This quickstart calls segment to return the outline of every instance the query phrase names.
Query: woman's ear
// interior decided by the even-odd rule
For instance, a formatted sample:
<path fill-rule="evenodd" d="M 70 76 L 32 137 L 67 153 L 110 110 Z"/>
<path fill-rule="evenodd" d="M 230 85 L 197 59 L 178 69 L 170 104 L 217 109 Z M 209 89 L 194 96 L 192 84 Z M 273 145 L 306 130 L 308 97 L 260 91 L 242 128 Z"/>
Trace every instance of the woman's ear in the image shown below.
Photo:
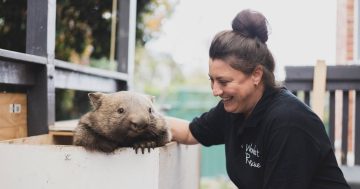
<path fill-rule="evenodd" d="M 254 86 L 258 86 L 260 83 L 262 79 L 263 73 L 263 67 L 259 65 L 254 69 L 254 71 L 252 73 L 252 77 L 251 75 L 254 85 Z"/>

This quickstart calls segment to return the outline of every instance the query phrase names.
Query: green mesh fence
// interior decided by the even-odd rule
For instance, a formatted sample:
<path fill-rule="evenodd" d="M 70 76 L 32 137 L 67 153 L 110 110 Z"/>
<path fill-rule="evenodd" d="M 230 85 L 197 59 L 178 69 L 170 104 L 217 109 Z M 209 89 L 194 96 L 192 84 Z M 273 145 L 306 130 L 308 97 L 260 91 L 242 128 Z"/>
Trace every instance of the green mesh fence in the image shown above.
<path fill-rule="evenodd" d="M 176 117 L 184 119 L 191 121 L 195 117 L 200 115 L 204 112 L 207 111 L 218 103 L 218 99 L 212 95 L 210 90 L 203 90 L 195 89 L 197 90 L 186 89 L 182 89 L 177 92 L 166 100 L 166 104 L 170 107 L 166 112 L 167 115 Z M 227 175 L 226 173 L 225 158 L 224 145 L 219 145 L 208 148 L 206 147 L 201 147 L 201 177 L 223 177 Z"/>

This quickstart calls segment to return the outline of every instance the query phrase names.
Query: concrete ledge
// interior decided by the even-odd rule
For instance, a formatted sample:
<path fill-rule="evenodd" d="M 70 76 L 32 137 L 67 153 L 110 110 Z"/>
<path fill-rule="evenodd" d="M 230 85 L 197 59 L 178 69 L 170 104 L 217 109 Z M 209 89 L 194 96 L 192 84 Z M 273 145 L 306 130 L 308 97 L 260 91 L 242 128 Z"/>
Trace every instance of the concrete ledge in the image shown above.
<path fill-rule="evenodd" d="M 135 154 L 134 150 L 130 148 L 122 148 L 109 155 L 96 152 L 89 152 L 80 147 L 69 145 L 61 145 L 54 143 L 54 138 L 50 135 L 40 135 L 38 136 L 0 142 L 0 188 L 13 189 L 25 188 L 72 189 L 84 188 L 91 189 L 105 188 L 108 189 L 116 188 L 137 189 L 141 188 L 152 189 L 195 189 L 199 188 L 199 155 L 200 153 L 198 145 L 188 146 L 172 142 L 163 147 L 156 148 L 149 153 L 141 154 Z"/>
<path fill-rule="evenodd" d="M 340 166 L 341 170 L 342 170 L 346 180 L 347 180 L 348 184 L 350 185 L 352 189 L 360 189 L 360 166 Z"/>

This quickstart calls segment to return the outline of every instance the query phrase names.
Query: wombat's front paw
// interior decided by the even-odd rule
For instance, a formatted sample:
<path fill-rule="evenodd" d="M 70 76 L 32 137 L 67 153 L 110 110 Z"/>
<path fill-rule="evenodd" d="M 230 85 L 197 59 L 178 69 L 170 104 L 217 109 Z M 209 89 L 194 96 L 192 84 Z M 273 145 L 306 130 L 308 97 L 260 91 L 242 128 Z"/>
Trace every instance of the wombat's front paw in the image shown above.
<path fill-rule="evenodd" d="M 150 153 L 150 149 L 152 148 L 152 149 L 156 147 L 157 147 L 156 142 L 152 141 L 142 141 L 144 142 L 140 142 L 133 144 L 133 149 L 134 149 L 136 153 L 136 155 L 139 148 L 140 148 L 142 152 L 143 155 L 146 147 L 147 148 L 149 153 Z"/>
<path fill-rule="evenodd" d="M 106 153 L 110 153 L 114 151 L 116 148 L 117 150 L 118 145 L 116 143 L 102 142 L 104 143 L 100 143 L 96 146 L 96 150 L 99 151 Z"/>

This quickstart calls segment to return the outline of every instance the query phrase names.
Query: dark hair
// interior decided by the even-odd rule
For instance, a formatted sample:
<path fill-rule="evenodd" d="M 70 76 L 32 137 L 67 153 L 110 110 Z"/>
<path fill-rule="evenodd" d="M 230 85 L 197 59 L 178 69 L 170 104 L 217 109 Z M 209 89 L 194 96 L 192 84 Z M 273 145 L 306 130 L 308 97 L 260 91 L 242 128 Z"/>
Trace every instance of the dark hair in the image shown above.
<path fill-rule="evenodd" d="M 265 17 L 261 13 L 247 9 L 238 13 L 232 22 L 232 30 L 219 32 L 214 38 L 210 46 L 209 55 L 211 59 L 220 59 L 229 62 L 231 67 L 237 70 L 241 71 L 247 75 L 249 75 L 254 71 L 257 66 L 261 65 L 264 73 L 262 80 L 266 87 L 276 88 L 275 79 L 274 75 L 275 63 L 274 59 L 270 51 L 267 47 L 266 42 L 268 39 L 268 23 Z"/>

